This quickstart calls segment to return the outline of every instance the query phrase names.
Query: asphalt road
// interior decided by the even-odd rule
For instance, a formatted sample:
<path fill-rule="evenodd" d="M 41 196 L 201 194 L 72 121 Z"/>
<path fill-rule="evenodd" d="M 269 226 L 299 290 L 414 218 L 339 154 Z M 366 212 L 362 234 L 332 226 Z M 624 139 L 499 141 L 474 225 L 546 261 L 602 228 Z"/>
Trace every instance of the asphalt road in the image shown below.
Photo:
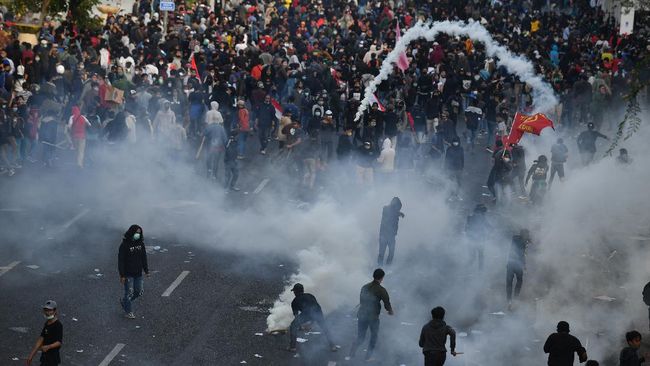
<path fill-rule="evenodd" d="M 58 168 L 46 171 L 27 166 L 14 177 L 0 179 L 0 188 L 5 194 L 0 201 L 0 218 L 5 236 L 0 251 L 0 290 L 3 294 L 0 305 L 0 361 L 2 365 L 23 364 L 43 324 L 40 306 L 46 299 L 56 299 L 64 329 L 63 365 L 217 365 L 245 364 L 260 365 L 354 365 L 362 359 L 344 360 L 357 328 L 353 312 L 340 309 L 327 316 L 340 350 L 334 353 L 326 349 L 326 341 L 321 334 L 301 333 L 300 353 L 296 356 L 284 350 L 288 342 L 287 335 L 270 335 L 265 333 L 268 311 L 296 266 L 289 258 L 270 255 L 253 256 L 233 253 L 219 248 L 218 244 L 211 248 L 173 236 L 161 236 L 144 228 L 152 276 L 145 280 L 145 295 L 134 304 L 136 320 L 125 319 L 117 302 L 122 292 L 117 273 L 117 249 L 123 232 L 109 225 L 106 218 L 122 214 L 114 208 L 106 209 L 100 203 L 107 193 L 85 189 L 104 177 L 102 167 L 90 165 L 83 173 L 75 170 L 70 152 L 61 151 Z M 243 162 L 239 193 L 227 193 L 226 201 L 235 215 L 239 210 L 253 209 L 268 196 L 284 196 L 288 205 L 316 199 L 319 194 L 303 194 L 286 186 L 286 182 L 278 178 L 278 168 L 266 161 L 269 157 L 256 154 L 253 144 L 248 160 Z M 462 218 L 476 202 L 486 200 L 484 184 L 491 155 L 479 149 L 474 155 L 467 154 L 462 201 L 450 203 Z M 152 214 L 171 225 L 181 216 L 193 214 L 194 197 L 185 197 L 182 192 L 175 200 L 152 202 Z M 419 359 L 419 355 L 403 355 L 380 341 L 375 365 L 401 365 L 401 359 Z M 329 176 L 317 183 L 317 192 L 339 189 L 337 177 Z M 419 180 L 433 190 L 439 189 L 438 182 L 410 171 L 406 177 Z M 419 328 L 420 324 L 400 324 L 400 320 L 385 319 L 381 330 L 410 325 Z M 216 182 L 205 182 L 219 192 L 223 189 Z M 493 291 L 500 291 L 502 284 L 493 282 Z M 450 360 L 449 365 L 462 365 L 464 361 Z M 495 312 L 500 305 L 491 304 Z"/>

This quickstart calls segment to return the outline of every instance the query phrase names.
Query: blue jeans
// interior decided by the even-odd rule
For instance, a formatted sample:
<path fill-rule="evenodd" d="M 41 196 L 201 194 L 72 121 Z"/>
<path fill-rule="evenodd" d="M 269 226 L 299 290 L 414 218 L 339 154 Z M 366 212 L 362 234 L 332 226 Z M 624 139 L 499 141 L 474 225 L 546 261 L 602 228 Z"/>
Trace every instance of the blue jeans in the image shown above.
<path fill-rule="evenodd" d="M 143 279 L 142 275 L 135 277 L 126 277 L 126 280 L 124 284 L 124 296 L 121 302 L 124 312 L 128 313 L 132 312 L 132 302 L 139 297 L 143 295 Z"/>
<path fill-rule="evenodd" d="M 243 156 L 245 155 L 246 145 L 246 141 L 248 136 L 248 132 L 246 131 L 242 131 L 244 132 L 239 132 L 238 141 L 238 152 L 239 156 Z"/>
<path fill-rule="evenodd" d="M 353 344 L 350 354 L 353 358 L 356 353 L 357 348 L 365 341 L 366 335 L 368 328 L 370 331 L 370 339 L 366 355 L 366 359 L 370 358 L 373 352 L 376 345 L 377 341 L 379 326 L 379 318 L 374 319 L 360 318 L 358 320 L 358 327 L 357 338 Z"/>

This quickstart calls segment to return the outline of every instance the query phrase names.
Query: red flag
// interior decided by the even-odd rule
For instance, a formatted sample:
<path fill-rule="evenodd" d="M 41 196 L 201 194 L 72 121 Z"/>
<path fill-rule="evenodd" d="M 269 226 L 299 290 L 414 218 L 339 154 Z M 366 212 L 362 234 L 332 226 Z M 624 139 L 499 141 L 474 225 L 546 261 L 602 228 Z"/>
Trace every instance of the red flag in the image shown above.
<path fill-rule="evenodd" d="M 415 132 L 414 123 L 414 119 L 411 113 L 409 112 L 407 112 L 407 118 L 412 131 Z"/>
<path fill-rule="evenodd" d="M 403 71 L 407 70 L 409 66 L 409 62 L 405 51 L 403 51 L 399 53 L 397 62 L 396 64 L 399 69 Z M 396 28 L 396 43 L 399 42 L 399 41 L 401 37 L 401 33 L 399 25 L 399 21 L 397 21 Z"/>
<path fill-rule="evenodd" d="M 190 67 L 195 71 L 196 75 L 196 76 L 200 81 L 200 77 L 197 65 L 195 60 L 194 53 L 192 53 L 190 63 Z"/>
<path fill-rule="evenodd" d="M 554 128 L 553 122 L 541 112 L 531 116 L 524 115 L 517 112 L 514 117 L 513 123 L 509 135 L 504 138 L 504 147 L 509 148 L 510 145 L 518 143 L 523 136 L 524 133 L 531 133 L 537 135 L 539 135 L 544 128 L 549 127 Z"/>
<path fill-rule="evenodd" d="M 275 117 L 279 120 L 281 119 L 283 115 L 283 111 L 278 101 L 271 97 L 271 103 L 274 107 L 275 111 Z"/>

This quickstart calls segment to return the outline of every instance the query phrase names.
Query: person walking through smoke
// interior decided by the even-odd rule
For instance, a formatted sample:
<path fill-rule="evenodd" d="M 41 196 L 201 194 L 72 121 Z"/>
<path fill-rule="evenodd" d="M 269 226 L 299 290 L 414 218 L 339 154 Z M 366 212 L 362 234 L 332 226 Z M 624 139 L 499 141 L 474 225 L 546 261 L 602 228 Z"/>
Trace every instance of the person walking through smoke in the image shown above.
<path fill-rule="evenodd" d="M 367 330 L 370 329 L 370 339 L 365 360 L 370 361 L 376 345 L 379 328 L 379 317 L 381 310 L 381 303 L 383 300 L 384 306 L 389 315 L 394 315 L 387 290 L 381 284 L 386 274 L 380 267 L 373 272 L 373 281 L 363 286 L 360 292 L 360 303 L 357 318 L 358 318 L 357 337 L 352 346 L 349 357 L 354 358 L 357 348 L 364 342 Z"/>
<path fill-rule="evenodd" d="M 456 342 L 456 331 L 444 321 L 445 309 L 441 307 L 436 307 L 431 310 L 432 320 L 422 327 L 419 341 L 419 345 L 422 349 L 424 356 L 424 366 L 443 366 L 445 362 L 447 350 L 445 344 L 448 335 L 450 342 L 450 352 L 454 357 L 458 354 L 455 352 Z"/>
<path fill-rule="evenodd" d="M 519 234 L 513 236 L 506 272 L 506 294 L 509 310 L 513 309 L 512 308 L 513 288 L 512 283 L 516 278 L 516 284 L 514 290 L 514 297 L 518 298 L 523 282 L 523 274 L 525 266 L 525 252 L 530 240 L 529 231 L 526 229 L 522 229 Z"/>
<path fill-rule="evenodd" d="M 388 256 L 386 259 L 386 265 L 391 265 L 394 256 L 395 246 L 395 239 L 398 231 L 399 217 L 403 218 L 406 216 L 401 211 L 402 205 L 401 201 L 398 197 L 394 197 L 391 201 L 390 204 L 383 207 L 379 238 L 379 245 L 378 266 L 382 266 L 384 263 L 384 256 L 387 248 L 388 250 Z"/>
<path fill-rule="evenodd" d="M 549 185 L 549 189 L 553 182 L 556 172 L 561 182 L 565 178 L 564 165 L 568 158 L 568 149 L 564 143 L 563 139 L 559 138 L 556 143 L 552 146 L 551 151 L 551 167 Z"/>
<path fill-rule="evenodd" d="M 610 139 L 601 133 L 596 131 L 593 123 L 588 123 L 588 129 L 582 132 L 578 137 L 577 142 L 583 165 L 588 166 L 593 160 L 594 156 L 596 152 L 596 147 L 595 143 L 598 137 L 608 140 Z"/>
<path fill-rule="evenodd" d="M 295 318 L 291 323 L 289 328 L 290 340 L 290 344 L 288 348 L 289 352 L 296 352 L 297 338 L 298 329 L 304 324 L 310 322 L 314 322 L 318 324 L 328 340 L 331 352 L 335 352 L 338 349 L 332 340 L 320 306 L 315 297 L 311 294 L 304 292 L 304 287 L 301 283 L 296 283 L 291 290 L 295 296 L 291 304 L 291 307 Z"/>
<path fill-rule="evenodd" d="M 57 306 L 56 302 L 52 300 L 48 300 L 42 307 L 44 316 L 46 321 L 39 337 L 28 357 L 26 364 L 31 366 L 32 360 L 38 351 L 41 351 L 40 362 L 40 366 L 55 366 L 61 364 L 60 349 L 62 345 L 63 331 L 63 327 L 57 316 Z"/>
<path fill-rule="evenodd" d="M 557 332 L 550 335 L 547 339 L 543 347 L 544 352 L 549 354 L 548 359 L 548 366 L 572 366 L 574 362 L 574 355 L 578 354 L 580 363 L 586 362 L 588 358 L 586 350 L 575 336 L 569 334 L 570 330 L 569 324 L 565 321 L 560 321 L 557 325 Z"/>
<path fill-rule="evenodd" d="M 124 235 L 122 242 L 119 248 L 118 261 L 118 266 L 120 281 L 124 287 L 124 296 L 120 299 L 120 303 L 126 315 L 125 316 L 130 319 L 136 319 L 132 309 L 132 302 L 143 295 L 143 284 L 142 271 L 149 277 L 149 273 L 146 250 L 143 240 L 143 231 L 141 227 L 137 225 L 131 225 Z"/>
<path fill-rule="evenodd" d="M 465 229 L 468 242 L 470 260 L 469 265 L 473 265 L 474 261 L 478 260 L 478 267 L 479 271 L 483 271 L 484 259 L 484 245 L 491 227 L 487 220 L 487 207 L 483 204 L 476 204 L 473 214 L 467 217 L 466 230 Z"/>

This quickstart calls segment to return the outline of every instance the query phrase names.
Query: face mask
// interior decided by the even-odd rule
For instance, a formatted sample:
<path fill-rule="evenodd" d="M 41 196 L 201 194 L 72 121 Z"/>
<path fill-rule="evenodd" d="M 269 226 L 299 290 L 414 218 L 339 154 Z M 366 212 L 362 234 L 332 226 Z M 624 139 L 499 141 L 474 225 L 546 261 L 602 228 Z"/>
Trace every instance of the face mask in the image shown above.
<path fill-rule="evenodd" d="M 54 315 L 50 315 L 44 314 L 44 318 L 48 320 L 50 320 L 54 319 L 55 316 Z"/>
<path fill-rule="evenodd" d="M 504 162 L 508 163 L 509 161 L 510 163 L 510 158 L 504 158 L 504 160 L 503 158 Z"/>
<path fill-rule="evenodd" d="M 290 131 L 290 133 L 292 136 L 295 135 L 295 131 L 296 132 L 294 128 L 291 128 Z"/>
<path fill-rule="evenodd" d="M 18 110 L 18 108 L 14 108 L 16 107 L 12 108 L 13 113 L 14 112 L 17 112 Z"/>
<path fill-rule="evenodd" d="M 35 61 L 39 62 L 37 61 L 40 61 L 40 57 L 36 57 L 35 60 Z"/>
<path fill-rule="evenodd" d="M 136 241 L 140 239 L 141 237 L 140 233 L 135 233 L 133 236 L 133 240 L 135 240 Z"/>
<path fill-rule="evenodd" d="M 460 144 L 457 142 L 453 142 L 452 144 L 453 146 L 457 146 Z"/>

